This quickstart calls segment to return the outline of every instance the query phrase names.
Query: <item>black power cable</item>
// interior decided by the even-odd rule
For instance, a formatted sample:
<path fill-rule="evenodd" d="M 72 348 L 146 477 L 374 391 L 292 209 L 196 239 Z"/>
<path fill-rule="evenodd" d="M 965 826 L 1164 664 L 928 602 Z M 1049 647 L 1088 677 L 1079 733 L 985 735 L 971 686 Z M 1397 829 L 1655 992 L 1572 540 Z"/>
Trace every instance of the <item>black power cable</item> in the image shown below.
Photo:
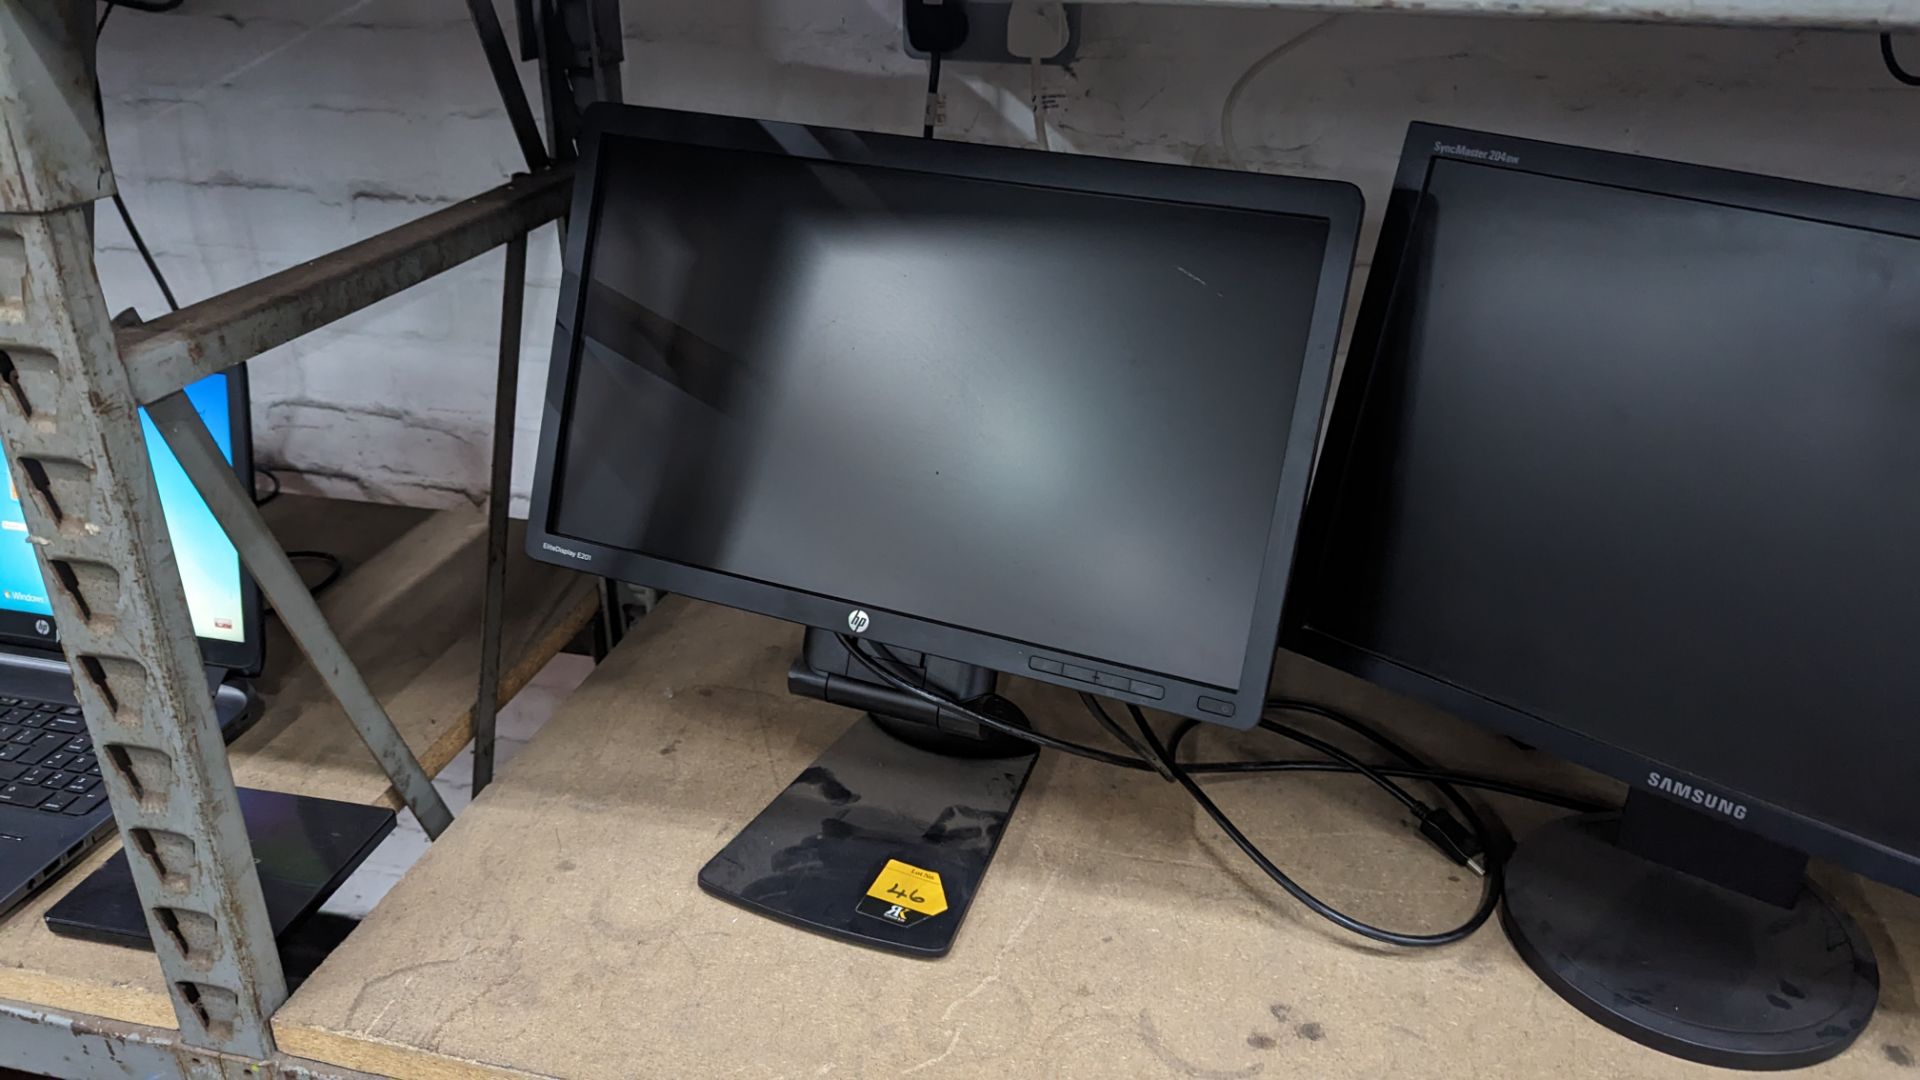
<path fill-rule="evenodd" d="M 1339 747 L 1292 727 L 1262 720 L 1260 726 L 1320 753 L 1352 772 L 1368 779 L 1416 815 L 1423 816 L 1431 812 L 1430 808 L 1375 768 L 1348 753 Z"/>
<path fill-rule="evenodd" d="M 142 258 L 160 291 L 170 311 L 178 311 L 180 306 L 170 286 L 138 229 L 122 196 L 116 188 L 111 199 L 138 252 Z"/>
<path fill-rule="evenodd" d="M 933 139 L 939 108 L 939 89 L 943 57 L 961 47 L 967 41 L 970 25 L 965 6 L 959 3 L 944 3 L 939 0 L 903 0 L 904 28 L 909 46 L 929 56 L 927 90 L 925 98 L 922 137 Z"/>
<path fill-rule="evenodd" d="M 286 552 L 289 561 L 316 561 L 325 564 L 328 568 L 325 574 L 316 582 L 309 585 L 309 593 L 316 596 L 334 584 L 344 574 L 344 564 L 339 557 L 329 552 L 310 550 L 301 550 Z"/>
<path fill-rule="evenodd" d="M 1418 800 L 1379 769 L 1355 757 L 1339 747 L 1297 729 L 1263 720 L 1261 726 L 1324 755 L 1330 759 L 1331 770 L 1357 775 L 1368 779 L 1417 816 L 1423 819 L 1432 813 L 1432 808 Z M 1162 775 L 1169 780 L 1177 780 L 1170 768 L 1148 747 L 1126 735 L 1106 712 L 1105 706 L 1090 694 L 1082 692 L 1080 696 L 1082 703 L 1101 725 L 1151 764 L 1160 761 Z M 1253 772 L 1266 770 L 1237 768 L 1242 762 L 1212 762 L 1183 766 L 1190 772 Z M 1168 760 L 1173 760 L 1178 744 L 1199 721 L 1188 720 L 1182 723 L 1167 744 Z M 1465 864 L 1471 856 L 1461 855 L 1456 860 Z"/>
<path fill-rule="evenodd" d="M 1901 63 L 1896 51 L 1892 32 L 1880 34 L 1880 46 L 1883 59 L 1890 74 L 1901 84 L 1911 87 L 1920 87 L 1920 75 L 1906 69 Z"/>
<path fill-rule="evenodd" d="M 138 252 L 161 293 L 169 311 L 178 311 L 180 306 L 174 293 L 135 223 L 128 207 L 116 187 L 110 198 Z M 140 6 L 127 0 L 108 0 L 96 26 L 96 42 L 117 6 L 130 6 L 138 10 L 171 10 L 167 7 L 152 8 Z M 96 98 L 96 111 L 101 116 L 104 129 L 104 98 L 96 75 L 94 87 Z M 176 0 L 172 6 L 179 6 Z"/>
<path fill-rule="evenodd" d="M 853 659 L 886 685 L 957 714 L 986 728 L 1048 748 L 1135 771 L 1153 771 L 1181 785 L 1263 872 L 1317 914 L 1354 933 L 1385 943 L 1413 947 L 1444 945 L 1464 939 L 1485 923 L 1498 901 L 1504 882 L 1490 829 L 1456 787 L 1478 788 L 1580 811 L 1601 808 L 1578 798 L 1503 781 L 1431 768 L 1392 739 L 1335 710 L 1307 702 L 1280 700 L 1270 706 L 1322 716 L 1357 732 L 1403 763 L 1398 766 L 1368 765 L 1329 743 L 1269 719 L 1262 726 L 1329 755 L 1329 761 L 1269 762 L 1202 762 L 1179 765 L 1173 752 L 1197 722 L 1187 721 L 1164 748 L 1137 706 L 1127 706 L 1140 732 L 1138 740 L 1124 731 L 1090 693 L 1080 695 L 1091 716 L 1134 756 L 1117 754 L 1012 725 L 913 683 L 883 645 L 870 652 L 864 642 L 844 633 L 836 636 Z M 1456 861 L 1470 866 L 1477 855 L 1487 857 L 1482 899 L 1468 920 L 1453 929 L 1433 934 L 1407 934 L 1368 925 L 1325 904 L 1288 877 L 1208 798 L 1193 777 L 1197 773 L 1316 771 L 1365 776 L 1423 815 L 1421 832 Z M 1458 810 L 1465 828 L 1449 815 L 1425 806 L 1388 778 L 1408 779 L 1431 784 Z"/>
<path fill-rule="evenodd" d="M 1466 921 L 1450 929 L 1432 934 L 1413 934 L 1385 929 L 1358 920 L 1322 901 L 1287 875 L 1220 809 L 1186 770 L 1173 760 L 1138 707 L 1128 703 L 1127 708 L 1147 745 L 1168 767 L 1176 781 L 1228 837 L 1262 872 L 1309 910 L 1349 932 L 1381 943 L 1404 947 L 1433 947 L 1456 943 L 1472 935 L 1491 917 L 1499 902 L 1503 886 L 1503 872 L 1499 859 L 1487 865 L 1480 902 Z M 1485 826 L 1462 796 L 1443 785 L 1442 790 L 1458 807 L 1484 846 L 1491 844 Z"/>
<path fill-rule="evenodd" d="M 178 312 L 180 308 L 177 298 L 143 238 L 123 198 L 117 190 L 110 198 L 170 311 Z M 320 580 L 310 586 L 310 592 L 316 595 L 335 583 L 344 574 L 344 564 L 338 556 L 325 551 L 301 550 L 286 552 L 290 561 L 320 561 L 329 567 Z M 117 5 L 144 11 L 166 11 L 179 6 L 180 0 L 147 5 L 127 0 L 109 0 L 96 26 L 96 39 Z M 255 506 L 264 506 L 281 495 L 281 482 L 277 474 L 270 469 L 255 467 L 256 475 L 264 475 L 271 483 L 271 489 L 263 496 L 255 495 Z M 104 114 L 104 101 L 96 78 L 95 87 L 97 108 Z"/>
<path fill-rule="evenodd" d="M 273 501 L 280 496 L 282 489 L 281 482 L 276 472 L 267 468 L 255 466 L 253 471 L 258 476 L 264 476 L 271 484 L 271 488 L 263 495 L 255 494 L 255 506 L 264 506 Z"/>
<path fill-rule="evenodd" d="M 1174 778 L 1173 774 L 1138 741 L 1113 719 L 1093 695 L 1084 691 L 1079 693 L 1079 697 L 1086 709 L 1109 734 L 1137 757 L 1153 765 L 1163 778 L 1171 782 Z"/>
<path fill-rule="evenodd" d="M 1617 806 L 1576 795 L 1482 775 L 1427 766 L 1373 765 L 1372 770 L 1387 777 L 1476 789 L 1583 814 L 1618 810 Z M 1253 760 L 1186 763 L 1183 767 L 1193 774 L 1227 774 L 1281 772 L 1321 772 L 1353 775 L 1353 770 L 1337 761 L 1303 760 Z M 1176 729 L 1168 744 L 1170 752 L 1177 754 L 1186 737 L 1192 732 L 1207 726 L 1196 720 L 1185 720 Z"/>
<path fill-rule="evenodd" d="M 944 695 L 935 693 L 913 683 L 895 667 L 891 658 L 870 654 L 862 648 L 862 642 L 845 633 L 836 635 L 850 655 L 867 670 L 889 687 L 945 709 L 985 728 L 1048 748 L 1119 767 L 1143 771 L 1156 771 L 1146 760 L 1131 758 L 1023 728 L 969 707 Z"/>
<path fill-rule="evenodd" d="M 1344 727 L 1372 742 L 1402 763 L 1402 768 L 1380 768 L 1385 775 L 1456 784 L 1489 791 L 1582 813 L 1596 813 L 1619 808 L 1581 797 L 1498 779 L 1432 768 L 1425 761 L 1385 734 L 1342 712 L 1315 703 L 1285 698 L 1273 698 L 1266 702 L 1267 709 L 1296 712 L 1316 716 Z M 1270 722 L 1262 720 L 1263 728 Z"/>
<path fill-rule="evenodd" d="M 1443 783 L 1534 802 L 1576 813 L 1595 813 L 1618 809 L 1599 801 L 1495 778 L 1444 769 L 1385 765 L 1373 765 L 1372 769 L 1383 776 L 1417 781 Z M 1183 766 L 1189 773 L 1197 775 L 1270 773 L 1275 772 L 1309 772 L 1356 775 L 1348 766 L 1337 761 L 1301 760 L 1259 760 L 1189 763 Z M 1188 720 L 1182 723 L 1169 741 L 1169 752 L 1175 754 L 1187 735 L 1202 726 L 1199 721 Z"/>
<path fill-rule="evenodd" d="M 926 111 L 923 123 L 922 138 L 933 139 L 935 131 L 935 123 L 938 113 L 938 96 L 942 61 L 940 53 L 936 52 L 930 56 L 928 66 L 928 80 L 926 94 Z"/>

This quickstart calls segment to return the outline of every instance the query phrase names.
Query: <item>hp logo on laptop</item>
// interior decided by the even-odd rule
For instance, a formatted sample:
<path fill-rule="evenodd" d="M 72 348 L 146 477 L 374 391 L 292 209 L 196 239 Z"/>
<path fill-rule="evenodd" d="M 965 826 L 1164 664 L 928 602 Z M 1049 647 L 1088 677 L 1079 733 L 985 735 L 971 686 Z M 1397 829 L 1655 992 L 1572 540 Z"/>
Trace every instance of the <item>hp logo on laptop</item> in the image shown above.
<path fill-rule="evenodd" d="M 852 632 L 856 634 L 863 633 L 869 626 L 871 621 L 868 613 L 860 609 L 854 609 L 848 616 L 847 623 Z"/>
<path fill-rule="evenodd" d="M 34 628 L 37 633 L 43 636 L 48 635 L 52 629 L 51 623 L 45 619 L 37 619 L 34 624 Z"/>

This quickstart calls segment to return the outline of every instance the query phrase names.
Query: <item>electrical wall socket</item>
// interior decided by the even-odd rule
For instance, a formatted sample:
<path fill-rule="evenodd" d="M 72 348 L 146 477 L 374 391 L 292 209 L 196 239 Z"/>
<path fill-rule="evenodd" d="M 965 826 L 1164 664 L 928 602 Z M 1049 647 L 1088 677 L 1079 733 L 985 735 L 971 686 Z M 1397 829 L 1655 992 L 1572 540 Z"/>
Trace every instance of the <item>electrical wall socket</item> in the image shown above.
<path fill-rule="evenodd" d="M 997 63 L 1027 65 L 1030 61 L 1013 55 L 1007 46 L 1007 32 L 1012 3 L 965 0 L 944 0 L 962 5 L 968 15 L 968 38 L 961 47 L 943 55 L 943 62 Z M 1076 59 L 1082 4 L 1067 2 L 1064 6 L 1068 32 L 1067 44 L 1058 54 L 1042 62 L 1048 66 L 1066 66 Z M 902 48 L 907 55 L 926 60 L 929 54 L 913 48 L 902 28 Z"/>

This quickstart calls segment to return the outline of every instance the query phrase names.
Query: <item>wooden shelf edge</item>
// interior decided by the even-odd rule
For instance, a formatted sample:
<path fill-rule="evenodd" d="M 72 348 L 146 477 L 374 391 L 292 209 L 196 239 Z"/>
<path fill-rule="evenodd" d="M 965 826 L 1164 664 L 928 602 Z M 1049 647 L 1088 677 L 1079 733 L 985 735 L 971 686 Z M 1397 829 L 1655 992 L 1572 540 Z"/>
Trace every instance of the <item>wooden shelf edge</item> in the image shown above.
<path fill-rule="evenodd" d="M 515 697 L 537 676 L 542 668 L 597 615 L 598 603 L 592 588 L 581 587 L 577 598 L 536 634 L 516 656 L 504 658 L 498 689 L 499 701 L 503 707 Z M 430 776 L 438 776 L 473 738 L 474 710 L 470 704 L 448 729 L 419 754 L 421 764 Z M 385 803 L 396 808 L 403 804 L 398 792 L 389 786 L 382 799 Z"/>
<path fill-rule="evenodd" d="M 177 1032 L 178 1022 L 168 998 L 139 986 L 109 986 L 77 980 L 49 973 L 17 968 L 0 968 L 0 998 L 37 1008 L 46 1008 L 81 1016 L 96 1017 Z"/>
<path fill-rule="evenodd" d="M 541 1076 L 483 1062 L 427 1053 L 411 1047 L 368 1036 L 349 1036 L 323 1029 L 284 1025 L 276 1019 L 272 1024 L 275 1041 L 282 1053 L 336 1067 L 382 1076 L 404 1076 L 417 1080 L 547 1080 Z"/>

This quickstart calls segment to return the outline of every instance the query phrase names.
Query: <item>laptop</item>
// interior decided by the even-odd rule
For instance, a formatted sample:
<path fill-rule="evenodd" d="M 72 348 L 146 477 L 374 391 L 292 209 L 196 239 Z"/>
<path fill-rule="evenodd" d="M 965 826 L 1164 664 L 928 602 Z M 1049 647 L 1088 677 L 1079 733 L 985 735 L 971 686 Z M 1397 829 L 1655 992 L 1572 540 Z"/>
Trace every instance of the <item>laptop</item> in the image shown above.
<path fill-rule="evenodd" d="M 394 829 L 397 813 L 386 806 L 359 804 L 242 787 L 237 792 L 274 938 L 285 944 Z M 46 925 L 57 934 L 151 950 L 152 942 L 144 908 L 122 850 L 56 902 L 46 914 Z"/>
<path fill-rule="evenodd" d="M 7 912 L 113 832 L 113 819 L 101 778 L 101 768 L 82 717 L 9 468 L 7 498 L 0 501 L 0 915 Z M 258 675 L 263 658 L 260 594 L 218 523 L 143 410 L 143 426 L 156 483 L 223 734 L 230 741 L 252 716 L 255 696 L 245 676 Z M 248 393 L 244 368 L 238 367 L 193 383 L 186 392 L 236 471 L 250 480 L 252 468 Z"/>

